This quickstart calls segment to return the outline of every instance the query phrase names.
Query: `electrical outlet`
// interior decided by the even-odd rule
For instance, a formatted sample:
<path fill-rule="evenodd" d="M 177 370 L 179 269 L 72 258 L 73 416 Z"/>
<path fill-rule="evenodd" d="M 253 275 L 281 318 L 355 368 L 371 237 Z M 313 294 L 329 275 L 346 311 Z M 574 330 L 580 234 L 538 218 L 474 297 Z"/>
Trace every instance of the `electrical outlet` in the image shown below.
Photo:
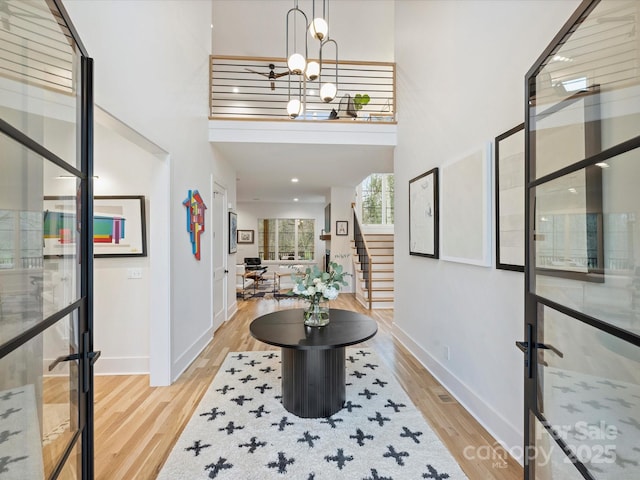
<path fill-rule="evenodd" d="M 127 272 L 127 278 L 130 279 L 141 279 L 142 277 L 142 269 L 140 268 L 129 268 Z"/>

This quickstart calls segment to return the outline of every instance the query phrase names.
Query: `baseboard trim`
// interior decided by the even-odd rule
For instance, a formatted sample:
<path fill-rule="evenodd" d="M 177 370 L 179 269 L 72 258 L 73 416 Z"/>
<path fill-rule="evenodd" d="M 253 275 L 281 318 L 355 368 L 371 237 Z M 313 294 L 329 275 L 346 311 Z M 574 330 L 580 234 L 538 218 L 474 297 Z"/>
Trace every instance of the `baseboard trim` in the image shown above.
<path fill-rule="evenodd" d="M 213 338 L 213 329 L 210 325 L 201 336 L 176 359 L 172 366 L 172 383 L 176 381 L 189 366 L 212 340 Z"/>
<path fill-rule="evenodd" d="M 523 438 L 523 433 L 515 428 L 501 415 L 496 411 L 463 382 L 447 369 L 428 352 L 419 345 L 395 323 L 391 333 L 456 399 L 497 441 L 507 453 L 522 452 Z M 521 454 L 515 458 L 522 466 L 524 461 Z"/>
<path fill-rule="evenodd" d="M 228 307 L 228 317 L 226 321 L 228 321 L 232 319 L 238 311 L 238 306 L 237 301 Z"/>

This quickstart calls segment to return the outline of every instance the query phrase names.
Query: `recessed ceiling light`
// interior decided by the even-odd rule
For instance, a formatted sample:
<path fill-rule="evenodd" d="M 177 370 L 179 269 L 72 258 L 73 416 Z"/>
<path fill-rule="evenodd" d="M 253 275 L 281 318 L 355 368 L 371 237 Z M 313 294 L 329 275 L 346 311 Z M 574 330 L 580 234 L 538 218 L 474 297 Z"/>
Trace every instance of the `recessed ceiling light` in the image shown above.
<path fill-rule="evenodd" d="M 604 169 L 604 168 L 608 168 L 611 166 L 608 163 L 604 162 L 599 162 L 595 164 L 597 166 Z"/>
<path fill-rule="evenodd" d="M 573 194 L 576 194 L 577 192 L 576 188 L 571 187 L 571 188 L 568 189 L 569 192 Z"/>
<path fill-rule="evenodd" d="M 298 198 L 294 198 L 293 200 L 294 202 L 298 202 L 300 200 Z"/>
<path fill-rule="evenodd" d="M 299 179 L 294 177 L 295 178 L 291 178 L 291 182 L 294 183 L 300 182 L 299 181 Z"/>

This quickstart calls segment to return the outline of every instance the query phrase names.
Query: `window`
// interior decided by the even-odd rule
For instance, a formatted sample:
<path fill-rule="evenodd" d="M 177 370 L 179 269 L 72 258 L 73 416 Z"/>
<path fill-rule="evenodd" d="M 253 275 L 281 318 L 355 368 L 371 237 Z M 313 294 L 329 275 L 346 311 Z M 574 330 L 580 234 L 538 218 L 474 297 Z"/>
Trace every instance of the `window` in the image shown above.
<path fill-rule="evenodd" d="M 274 260 L 314 260 L 315 254 L 315 219 L 258 219 L 258 255 L 263 261 Z"/>
<path fill-rule="evenodd" d="M 7 269 L 14 268 L 15 248 L 15 217 L 14 212 L 7 210 L 0 210 L 0 268 Z"/>
<path fill-rule="evenodd" d="M 393 174 L 372 174 L 364 180 L 360 186 L 361 202 L 361 217 L 363 224 L 394 224 L 394 178 Z"/>
<path fill-rule="evenodd" d="M 0 210 L 0 269 L 38 268 L 42 268 L 42 246 L 43 242 L 42 231 L 42 213 L 38 212 L 24 211 L 17 212 L 9 210 Z"/>

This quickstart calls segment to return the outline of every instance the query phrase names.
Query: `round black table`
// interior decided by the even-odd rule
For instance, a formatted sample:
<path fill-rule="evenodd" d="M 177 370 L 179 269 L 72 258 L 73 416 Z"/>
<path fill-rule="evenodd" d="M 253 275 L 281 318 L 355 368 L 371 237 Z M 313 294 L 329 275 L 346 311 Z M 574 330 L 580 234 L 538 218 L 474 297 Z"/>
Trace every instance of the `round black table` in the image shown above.
<path fill-rule="evenodd" d="M 373 337 L 377 332 L 377 325 L 374 320 L 360 313 L 337 309 L 330 309 L 330 323 L 323 327 L 308 327 L 304 325 L 303 316 L 304 309 L 290 309 L 270 313 L 257 318 L 250 325 L 251 336 L 267 344 L 281 347 L 282 375 L 282 403 L 286 410 L 300 417 L 307 418 L 329 417 L 342 408 L 346 397 L 345 374 L 345 347 L 365 341 Z"/>

